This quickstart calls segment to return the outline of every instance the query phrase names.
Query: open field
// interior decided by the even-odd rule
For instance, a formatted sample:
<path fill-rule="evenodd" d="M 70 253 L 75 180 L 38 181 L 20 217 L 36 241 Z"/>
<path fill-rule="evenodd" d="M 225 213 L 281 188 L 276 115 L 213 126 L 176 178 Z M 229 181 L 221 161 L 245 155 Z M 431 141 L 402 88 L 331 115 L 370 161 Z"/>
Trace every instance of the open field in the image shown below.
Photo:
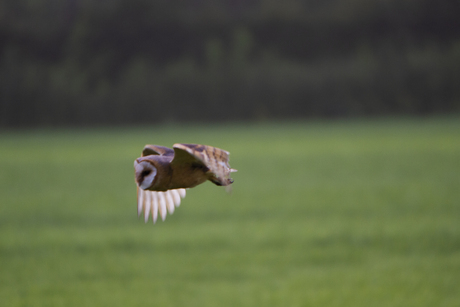
<path fill-rule="evenodd" d="M 0 306 L 285 306 L 453 306 L 460 306 L 460 120 L 456 117 L 431 119 L 374 120 L 247 125 L 158 127 L 0 133 Z M 232 195 L 209 182 L 189 191 L 180 208 L 164 222 L 144 224 L 137 216 L 133 163 L 146 142 L 170 146 L 175 142 L 205 143 L 231 151 L 231 166 L 238 169 Z"/>

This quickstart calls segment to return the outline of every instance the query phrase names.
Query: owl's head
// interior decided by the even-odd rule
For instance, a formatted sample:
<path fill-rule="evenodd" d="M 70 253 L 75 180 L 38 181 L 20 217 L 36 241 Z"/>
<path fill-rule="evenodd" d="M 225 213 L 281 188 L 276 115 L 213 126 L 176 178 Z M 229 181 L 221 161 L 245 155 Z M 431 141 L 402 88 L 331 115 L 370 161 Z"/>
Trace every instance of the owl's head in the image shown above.
<path fill-rule="evenodd" d="M 135 179 L 139 187 L 145 190 L 152 186 L 154 181 L 157 174 L 157 170 L 153 164 L 152 165 L 151 161 L 140 158 L 139 158 L 134 161 L 135 174 Z"/>

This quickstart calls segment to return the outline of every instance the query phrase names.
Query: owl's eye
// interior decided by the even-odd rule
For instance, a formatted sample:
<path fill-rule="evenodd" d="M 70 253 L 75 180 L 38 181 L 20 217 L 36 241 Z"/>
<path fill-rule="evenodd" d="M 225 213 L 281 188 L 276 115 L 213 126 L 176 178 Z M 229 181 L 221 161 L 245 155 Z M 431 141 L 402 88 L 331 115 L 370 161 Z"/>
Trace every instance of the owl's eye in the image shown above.
<path fill-rule="evenodd" d="M 152 171 L 150 170 L 144 170 L 141 174 L 142 177 L 145 177 L 149 175 L 149 173 L 150 175 Z"/>

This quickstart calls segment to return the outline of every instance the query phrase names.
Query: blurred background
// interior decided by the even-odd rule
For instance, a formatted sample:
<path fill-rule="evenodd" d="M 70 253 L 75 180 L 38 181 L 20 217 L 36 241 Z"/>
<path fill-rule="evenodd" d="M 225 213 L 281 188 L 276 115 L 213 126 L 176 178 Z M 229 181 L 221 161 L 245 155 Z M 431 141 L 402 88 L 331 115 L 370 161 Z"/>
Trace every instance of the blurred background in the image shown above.
<path fill-rule="evenodd" d="M 460 0 L 75 0 L 0 0 L 0 305 L 9 307 L 138 306 L 209 306 L 446 307 L 460 307 Z M 146 143 L 171 147 L 174 143 L 207 144 L 230 151 L 235 182 L 231 194 L 209 182 L 189 190 L 180 207 L 163 222 L 138 219 L 133 164 Z"/>
<path fill-rule="evenodd" d="M 124 125 L 186 121 L 194 122 L 346 117 L 374 115 L 418 115 L 451 113 L 460 111 L 460 3 L 456 1 L 418 0 L 288 0 L 284 1 L 262 0 L 163 0 L 159 1 L 141 0 L 31 0 L 27 1 L 3 0 L 0 4 L 0 127 L 72 126 L 95 125 Z"/>

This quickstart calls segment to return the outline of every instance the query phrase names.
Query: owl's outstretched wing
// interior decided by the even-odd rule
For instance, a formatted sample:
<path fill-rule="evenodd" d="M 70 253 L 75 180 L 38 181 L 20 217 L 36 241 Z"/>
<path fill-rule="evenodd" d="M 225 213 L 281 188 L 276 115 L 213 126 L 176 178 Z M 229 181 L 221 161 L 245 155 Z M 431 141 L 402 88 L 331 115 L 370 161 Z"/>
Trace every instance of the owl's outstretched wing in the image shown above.
<path fill-rule="evenodd" d="M 168 190 L 163 192 L 159 191 L 154 191 L 144 190 L 138 187 L 137 189 L 138 207 L 138 217 L 144 212 L 144 219 L 146 223 L 152 214 L 153 223 L 156 223 L 159 214 L 164 222 L 168 211 L 171 215 L 174 212 L 175 208 L 179 206 L 182 198 L 184 198 L 186 193 L 185 189 L 178 189 Z"/>
<path fill-rule="evenodd" d="M 145 145 L 145 146 L 142 152 L 142 156 L 155 155 L 173 156 L 174 154 L 174 150 L 170 148 L 162 146 L 156 145 Z"/>
<path fill-rule="evenodd" d="M 174 153 L 174 157 L 171 163 L 171 166 L 182 164 L 200 165 L 206 167 L 210 180 L 217 185 L 224 186 L 229 186 L 233 181 L 230 176 L 231 172 L 236 172 L 236 170 L 229 167 L 229 152 L 218 148 L 205 145 L 191 144 L 173 144 Z"/>
<path fill-rule="evenodd" d="M 184 189 L 178 189 L 163 191 L 165 192 L 144 190 L 138 187 L 137 186 L 138 216 L 140 216 L 144 211 L 144 218 L 146 223 L 151 215 L 154 223 L 157 221 L 159 215 L 164 222 L 168 211 L 171 215 L 174 212 L 175 208 L 179 206 L 182 198 L 184 198 L 186 193 Z M 174 150 L 167 147 L 156 145 L 145 145 L 145 146 L 142 152 L 142 156 L 154 155 L 167 156 L 174 156 Z"/>

